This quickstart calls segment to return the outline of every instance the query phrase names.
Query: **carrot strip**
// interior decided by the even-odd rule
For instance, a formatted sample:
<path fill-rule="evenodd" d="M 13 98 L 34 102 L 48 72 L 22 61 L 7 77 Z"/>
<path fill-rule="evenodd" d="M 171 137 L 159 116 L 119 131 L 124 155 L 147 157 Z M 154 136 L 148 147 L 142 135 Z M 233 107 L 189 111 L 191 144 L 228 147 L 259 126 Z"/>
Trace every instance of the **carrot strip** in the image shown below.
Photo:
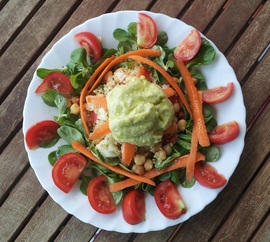
<path fill-rule="evenodd" d="M 194 175 L 194 169 L 196 160 L 196 156 L 198 145 L 198 138 L 196 128 L 196 124 L 194 124 L 192 132 L 191 145 L 190 153 L 187 159 L 186 173 L 186 177 L 187 181 L 191 181 Z"/>
<path fill-rule="evenodd" d="M 198 94 L 197 89 L 192 79 L 192 77 L 190 73 L 182 60 L 177 60 L 177 65 L 182 75 L 187 92 L 191 105 L 192 109 L 192 113 L 193 119 L 196 124 L 196 128 L 199 142 L 202 147 L 205 147 L 210 145 L 210 143 L 205 124 L 203 115 L 201 102 Z"/>
<path fill-rule="evenodd" d="M 80 143 L 78 141 L 74 141 L 72 144 L 72 147 L 76 150 L 83 154 L 95 162 L 107 168 L 116 173 L 123 175 L 139 182 L 139 183 L 143 182 L 148 184 L 151 185 L 155 186 L 155 182 L 146 177 L 137 175 L 127 171 L 117 166 L 112 166 L 106 163 L 101 161 L 94 156 L 93 153 Z"/>
<path fill-rule="evenodd" d="M 100 75 L 88 93 L 90 93 L 97 87 L 104 77 L 109 70 L 115 65 L 123 61 L 129 57 L 129 55 L 134 55 L 154 57 L 162 55 L 160 50 L 144 49 L 140 49 L 140 50 L 131 51 L 117 57 L 106 66 L 106 67 Z"/>
<path fill-rule="evenodd" d="M 126 142 L 124 143 L 123 143 L 121 147 L 122 161 L 123 162 L 128 165 L 130 165 L 131 162 L 134 156 L 136 149 L 136 145 L 134 145 Z"/>
<path fill-rule="evenodd" d="M 104 108 L 106 110 L 108 109 L 107 104 L 107 100 L 105 96 L 100 96 L 88 95 L 87 97 L 86 95 L 86 100 L 88 103 L 92 103 L 95 107 L 100 108 Z"/>
<path fill-rule="evenodd" d="M 186 108 L 189 113 L 192 114 L 188 103 L 181 89 L 178 85 L 174 80 L 173 77 L 168 74 L 163 68 L 153 61 L 138 55 L 131 55 L 127 57 L 134 60 L 135 60 L 148 65 L 156 69 L 169 83 L 174 89 L 177 93 L 180 98 L 180 99 Z"/>
<path fill-rule="evenodd" d="M 172 134 L 176 133 L 176 132 L 178 128 L 177 124 L 174 122 L 172 122 L 171 126 L 162 133 L 165 134 Z"/>
<path fill-rule="evenodd" d="M 109 121 L 105 121 L 103 124 L 95 128 L 92 134 L 90 134 L 89 138 L 92 140 L 100 139 L 103 138 L 103 137 L 111 132 L 109 126 Z"/>
<path fill-rule="evenodd" d="M 187 160 L 189 155 L 185 155 L 177 158 L 169 165 L 163 169 L 161 170 L 154 168 L 153 169 L 146 172 L 145 171 L 144 177 L 147 178 L 151 179 L 157 177 L 157 176 L 176 169 L 182 168 L 186 166 Z M 110 185 L 110 191 L 113 192 L 119 191 L 124 189 L 128 187 L 134 186 L 141 183 L 131 178 L 129 178 L 122 181 L 111 184 Z M 204 158 L 206 157 L 202 154 L 198 152 L 196 155 L 196 162 L 206 159 Z"/>
<path fill-rule="evenodd" d="M 84 113 L 84 105 L 85 97 L 87 93 L 88 89 L 94 82 L 96 78 L 102 71 L 115 57 L 113 55 L 112 57 L 105 59 L 103 63 L 96 69 L 90 78 L 89 78 L 81 92 L 80 97 L 80 114 L 83 125 L 87 135 L 88 137 L 90 133 Z"/>
<path fill-rule="evenodd" d="M 171 96 L 175 95 L 175 91 L 171 88 L 169 87 L 163 90 L 165 94 L 167 97 L 171 97 Z"/>

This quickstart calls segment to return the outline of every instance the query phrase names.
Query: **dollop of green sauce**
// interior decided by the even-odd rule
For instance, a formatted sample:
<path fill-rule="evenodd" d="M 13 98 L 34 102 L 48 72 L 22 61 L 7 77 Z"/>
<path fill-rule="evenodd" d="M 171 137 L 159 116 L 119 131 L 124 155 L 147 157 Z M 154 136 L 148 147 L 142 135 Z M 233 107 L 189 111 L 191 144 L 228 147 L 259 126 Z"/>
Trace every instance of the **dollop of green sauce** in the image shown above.
<path fill-rule="evenodd" d="M 152 146 L 161 141 L 163 135 L 163 131 L 167 129 L 171 125 L 174 114 L 173 106 L 159 85 L 149 82 L 143 77 L 133 77 L 133 79 L 125 85 L 118 85 L 107 94 L 107 98 L 109 118 L 109 123 L 110 129 L 115 140 L 120 143 L 127 142 L 136 145 L 140 147 L 145 146 Z"/>

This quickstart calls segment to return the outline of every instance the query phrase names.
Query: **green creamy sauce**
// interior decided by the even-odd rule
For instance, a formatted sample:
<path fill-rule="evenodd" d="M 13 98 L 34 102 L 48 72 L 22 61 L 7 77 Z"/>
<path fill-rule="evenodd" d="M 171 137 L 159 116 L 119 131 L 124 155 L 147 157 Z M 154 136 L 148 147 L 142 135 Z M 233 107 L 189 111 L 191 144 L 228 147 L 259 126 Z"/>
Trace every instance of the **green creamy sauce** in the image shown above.
<path fill-rule="evenodd" d="M 125 85 L 118 85 L 107 94 L 107 98 L 109 117 L 109 123 L 110 129 L 115 140 L 120 143 L 127 142 L 141 147 L 144 146 L 152 146 L 161 141 L 163 135 L 163 131 L 167 129 L 171 125 L 174 114 L 173 106 L 158 84 L 151 83 L 142 77 L 134 77 L 131 81 Z"/>

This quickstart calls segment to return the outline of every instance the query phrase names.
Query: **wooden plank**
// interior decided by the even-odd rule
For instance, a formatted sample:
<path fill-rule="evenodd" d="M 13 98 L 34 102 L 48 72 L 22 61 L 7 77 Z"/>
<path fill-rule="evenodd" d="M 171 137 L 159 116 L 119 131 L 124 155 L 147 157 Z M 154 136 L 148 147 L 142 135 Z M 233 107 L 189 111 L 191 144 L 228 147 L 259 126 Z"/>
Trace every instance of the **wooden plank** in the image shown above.
<path fill-rule="evenodd" d="M 137 10 L 137 11 L 146 9 L 152 1 L 150 0 L 138 1 L 122 0 L 114 7 L 115 8 L 111 11 L 114 12 L 125 10 Z"/>
<path fill-rule="evenodd" d="M 244 101 L 247 105 L 247 112 L 246 123 L 250 123 L 258 111 L 258 107 L 260 107 L 265 101 L 268 98 L 270 89 L 270 83 L 268 78 L 265 77 L 269 76 L 270 59 L 270 51 L 268 51 L 268 52 L 261 62 L 256 68 L 249 78 L 244 84 L 242 88 L 242 89 L 244 96 Z"/>
<path fill-rule="evenodd" d="M 269 43 L 270 37 L 270 30 L 269 26 L 270 18 L 270 2 L 267 1 L 261 10 L 248 28 L 243 34 L 234 47 L 229 53 L 227 57 L 230 64 L 231 64 L 235 71 L 239 81 L 243 79 L 251 67 L 256 63 L 258 58 L 263 51 Z M 244 64 L 238 64 L 242 62 Z"/>
<path fill-rule="evenodd" d="M 26 68 L 28 64 L 35 55 L 41 46 L 45 44 L 47 40 L 53 33 L 59 24 L 66 18 L 66 14 L 73 8 L 74 4 L 76 4 L 76 0 L 73 0 L 66 2 L 59 0 L 49 0 L 44 3 L 33 17 L 27 24 L 17 37 L 12 43 L 9 47 L 4 53 L 1 58 L 0 72 L 1 74 L 1 80 L 5 80 L 0 82 L 0 97 L 2 96 L 6 89 L 10 87 L 12 83 L 17 77 L 18 73 L 22 72 L 24 68 Z M 9 67 L 7 72 L 7 66 Z"/>
<path fill-rule="evenodd" d="M 45 192 L 39 183 L 32 169 L 28 169 L 24 176 L 20 179 L 15 187 L 5 202 L 0 208 L 0 228 L 1 240 L 6 241 L 12 240 L 13 236 L 16 235 L 17 231 L 23 226 L 24 222 L 33 212 L 39 201 L 45 194 Z"/>
<path fill-rule="evenodd" d="M 183 9 L 188 2 L 188 0 L 177 1 L 173 0 L 166 0 L 166 4 L 164 4 L 164 0 L 158 0 L 152 7 L 150 11 L 158 13 L 162 13 L 167 15 L 171 17 L 177 17 L 178 15 Z"/>
<path fill-rule="evenodd" d="M 29 165 L 27 156 L 24 148 L 22 131 L 20 131 L 9 144 L 6 149 L 5 149 L 1 155 L 0 170 L 0 200 L 1 202 L 4 197 L 4 196 L 13 184 L 14 182 L 17 178 L 26 168 Z"/>
<path fill-rule="evenodd" d="M 263 223 L 260 227 L 259 229 L 251 240 L 251 242 L 268 242 L 270 237 L 270 215 L 268 215 L 266 219 L 265 219 Z"/>
<path fill-rule="evenodd" d="M 54 241 L 57 242 L 76 241 L 77 241 L 84 242 L 82 241 L 88 242 L 90 239 L 95 233 L 97 229 L 97 228 L 89 224 L 84 223 L 79 220 L 75 217 L 73 216 L 69 221 L 63 228 L 60 233 Z"/>
<path fill-rule="evenodd" d="M 205 30 L 208 25 L 209 24 L 224 5 L 226 2 L 226 0 L 219 0 L 215 1 L 209 0 L 204 0 L 202 4 L 202 1 L 194 1 L 187 11 L 186 12 L 182 17 L 181 20 L 192 26 L 202 32 Z M 203 22 L 202 20 L 203 17 Z"/>
<path fill-rule="evenodd" d="M 56 230 L 60 227 L 62 222 L 68 217 L 68 213 L 64 210 L 56 203 L 49 197 L 47 198 L 38 209 L 34 215 L 24 228 L 18 237 L 16 241 L 37 241 L 44 242 L 49 240 L 54 234 Z"/>
<path fill-rule="evenodd" d="M 252 15 L 260 4 L 262 0 L 241 0 L 237 1 L 230 1 L 228 5 L 222 13 L 215 23 L 211 28 L 205 35 L 214 42 L 217 46 L 221 52 L 226 52 L 225 51 L 230 45 L 251 17 Z M 234 20 L 237 19 L 237 21 Z"/>
<path fill-rule="evenodd" d="M 229 213 L 231 208 L 242 193 L 244 189 L 266 156 L 269 151 L 270 135 L 270 131 L 265 129 L 265 123 L 269 123 L 270 117 L 270 111 L 269 113 L 270 104 L 260 116 L 254 126 L 248 132 L 245 139 L 246 147 L 253 147 L 252 149 L 248 148 L 244 148 L 240 161 L 234 173 L 230 179 L 227 185 L 214 201 L 201 212 L 182 224 L 175 236 L 171 241 L 190 241 L 189 238 L 192 238 L 193 241 L 209 241 L 212 235 L 221 223 L 224 217 Z M 221 212 L 223 215 L 216 216 L 216 214 L 220 214 Z"/>
<path fill-rule="evenodd" d="M 99 234 L 95 236 L 95 241 L 110 242 L 120 242 L 118 241 L 125 242 L 132 241 L 132 238 L 133 234 L 131 233 L 120 233 L 111 231 L 101 230 Z"/>
<path fill-rule="evenodd" d="M 213 240 L 218 241 L 248 241 L 251 236 L 255 230 L 259 222 L 264 216 L 269 209 L 270 201 L 270 159 L 267 160 L 265 165 L 262 168 L 237 205 L 234 210 L 213 239 Z"/>
<path fill-rule="evenodd" d="M 1 11 L 0 20 L 0 31 L 1 35 L 0 42 L 0 50 L 2 49 L 5 44 L 9 41 L 13 34 L 20 28 L 23 23 L 27 18 L 32 11 L 39 5 L 40 1 L 38 0 L 19 1 L 17 0 L 11 0 L 7 2 L 7 3 Z M 14 14 L 9 14 L 12 12 Z"/>

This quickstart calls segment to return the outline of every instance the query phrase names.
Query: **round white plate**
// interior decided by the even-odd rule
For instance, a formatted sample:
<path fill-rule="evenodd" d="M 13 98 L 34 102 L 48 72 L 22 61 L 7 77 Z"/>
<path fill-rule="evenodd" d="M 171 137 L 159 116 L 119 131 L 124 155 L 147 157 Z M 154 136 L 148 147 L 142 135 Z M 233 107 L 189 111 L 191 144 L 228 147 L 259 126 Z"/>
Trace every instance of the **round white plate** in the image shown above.
<path fill-rule="evenodd" d="M 160 212 L 155 204 L 153 197 L 148 194 L 146 198 L 146 220 L 137 225 L 130 225 L 125 222 L 123 218 L 120 205 L 115 214 L 107 215 L 99 214 L 93 210 L 89 204 L 87 197 L 79 191 L 79 181 L 68 195 L 58 189 L 54 184 L 51 175 L 52 168 L 47 159 L 48 154 L 56 148 L 44 149 L 30 150 L 25 146 L 28 154 L 30 163 L 35 172 L 37 177 L 41 184 L 51 197 L 65 209 L 68 213 L 72 214 L 82 221 L 103 229 L 127 233 L 132 232 L 142 233 L 150 231 L 161 230 L 167 227 L 175 225 L 185 221 L 202 210 L 207 205 L 214 200 L 222 188 L 218 189 L 210 189 L 203 187 L 197 183 L 191 188 L 183 188 L 179 186 L 180 192 L 188 208 L 187 213 L 175 220 L 171 220 L 164 217 Z M 238 137 L 230 143 L 220 146 L 221 155 L 218 162 L 212 163 L 228 180 L 234 171 L 238 163 L 244 144 L 244 138 L 246 126 L 245 121 L 246 114 L 241 89 L 234 72 L 221 52 L 217 49 L 215 45 L 211 42 L 217 53 L 216 58 L 213 64 L 200 68 L 205 77 L 209 88 L 225 85 L 229 82 L 234 82 L 235 86 L 234 92 L 230 99 L 220 104 L 215 105 L 216 111 L 216 117 L 219 124 L 234 120 L 238 122 L 240 126 L 240 133 Z M 73 29 L 56 43 L 43 59 L 39 67 L 50 68 L 58 68 L 64 66 L 69 60 L 71 51 L 79 47 L 73 39 L 74 34 L 83 31 L 89 31 L 102 38 L 103 46 L 108 48 L 112 47 L 116 48 L 117 41 L 113 39 L 113 31 L 117 28 L 127 29 L 129 22 L 138 22 L 138 11 L 122 11 L 114 13 L 106 14 L 89 20 Z M 28 128 L 37 122 L 47 119 L 52 119 L 56 114 L 56 110 L 45 105 L 39 95 L 35 94 L 35 90 L 41 81 L 34 73 L 33 79 L 29 86 L 23 114 L 24 119 L 23 124 L 23 133 L 25 134 Z M 168 47 L 174 47 L 189 34 L 193 28 L 178 20 L 159 13 L 145 12 L 153 18 L 157 25 L 159 30 L 165 30 L 169 36 Z M 62 141 L 60 141 L 55 145 L 59 146 Z"/>

